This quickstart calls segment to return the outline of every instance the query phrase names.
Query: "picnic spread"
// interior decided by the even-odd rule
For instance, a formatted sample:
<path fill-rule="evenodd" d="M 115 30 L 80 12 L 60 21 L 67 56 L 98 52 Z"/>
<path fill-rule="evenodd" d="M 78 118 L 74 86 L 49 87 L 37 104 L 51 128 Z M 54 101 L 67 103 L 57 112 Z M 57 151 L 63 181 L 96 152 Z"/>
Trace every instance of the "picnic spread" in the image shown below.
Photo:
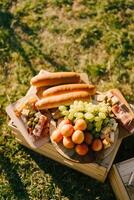
<path fill-rule="evenodd" d="M 39 74 L 32 78 L 30 82 L 31 86 L 29 91 L 26 96 L 14 103 L 9 105 L 6 110 L 15 128 L 24 139 L 29 147 L 38 151 L 41 147 L 47 148 L 47 144 L 50 143 L 58 154 L 59 154 L 64 158 L 72 162 L 79 163 L 82 165 L 96 163 L 98 167 L 104 160 L 108 160 L 108 164 L 106 164 L 109 170 L 112 163 L 109 160 L 112 154 L 112 161 L 116 153 L 121 142 L 120 137 L 120 130 L 123 130 L 126 135 L 133 134 L 134 130 L 134 112 L 121 93 L 118 89 L 112 89 L 103 93 L 98 91 L 97 90 L 96 86 L 89 82 L 89 80 L 82 74 L 74 72 L 53 72 L 53 73 L 41 70 Z"/>

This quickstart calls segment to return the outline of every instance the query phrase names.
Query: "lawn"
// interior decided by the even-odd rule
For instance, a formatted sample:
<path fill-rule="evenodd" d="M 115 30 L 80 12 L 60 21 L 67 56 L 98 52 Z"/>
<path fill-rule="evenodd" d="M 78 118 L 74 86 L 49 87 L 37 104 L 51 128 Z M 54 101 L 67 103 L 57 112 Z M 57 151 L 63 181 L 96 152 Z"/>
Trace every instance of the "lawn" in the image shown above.
<path fill-rule="evenodd" d="M 120 89 L 130 103 L 134 103 L 134 0 L 36 0 L 0 0 L 0 128 L 0 199 L 3 200 L 66 200 L 116 200 L 108 181 L 102 184 L 84 175 L 59 164 L 32 151 L 18 144 L 11 135 L 11 131 L 7 125 L 9 120 L 5 112 L 5 107 L 11 102 L 13 102 L 25 95 L 28 88 L 31 77 L 37 73 L 42 69 L 53 71 L 70 71 L 85 72 L 89 75 L 89 80 L 96 84 L 98 90 L 103 91 L 116 87 Z M 115 160 L 115 162 L 127 159 L 134 155 L 134 135 L 123 141 Z"/>

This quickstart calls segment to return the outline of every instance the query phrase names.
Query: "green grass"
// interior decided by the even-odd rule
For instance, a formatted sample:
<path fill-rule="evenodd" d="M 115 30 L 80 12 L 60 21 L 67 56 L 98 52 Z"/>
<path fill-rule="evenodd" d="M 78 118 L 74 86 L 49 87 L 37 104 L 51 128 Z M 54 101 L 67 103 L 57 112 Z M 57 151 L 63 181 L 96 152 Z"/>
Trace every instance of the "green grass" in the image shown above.
<path fill-rule="evenodd" d="M 0 200 L 6 200 L 29 199 L 36 200 L 116 200 L 108 181 L 104 185 L 84 175 L 63 166 L 51 160 L 37 154 L 18 144 L 10 134 L 11 132 L 7 125 L 9 120 L 5 112 L 5 107 L 11 102 L 13 102 L 25 95 L 29 85 L 30 78 L 37 73 L 40 69 L 44 69 L 52 71 L 71 71 L 86 72 L 89 76 L 89 80 L 96 84 L 99 91 L 105 91 L 111 88 L 118 87 L 129 101 L 134 104 L 134 8 L 134 4 L 133 0 L 83 0 L 76 1 L 70 0 L 35 0 L 31 1 L 13 0 L 0 0 L 0 128 Z M 117 162 L 134 156 L 134 137 L 132 136 L 123 141 L 115 161 Z"/>

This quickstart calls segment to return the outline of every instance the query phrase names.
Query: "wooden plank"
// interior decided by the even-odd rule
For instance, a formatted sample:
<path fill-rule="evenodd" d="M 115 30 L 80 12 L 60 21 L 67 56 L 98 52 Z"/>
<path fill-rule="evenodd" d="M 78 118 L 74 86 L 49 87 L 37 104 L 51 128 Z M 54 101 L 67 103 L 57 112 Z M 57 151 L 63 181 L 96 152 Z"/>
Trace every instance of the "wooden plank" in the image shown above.
<path fill-rule="evenodd" d="M 122 138 L 120 138 L 117 140 L 116 147 L 114 148 L 114 152 L 113 150 L 110 155 L 107 157 L 105 159 L 102 164 L 104 167 L 103 163 L 105 163 L 105 165 L 107 168 L 108 173 L 111 167 L 115 157 L 121 144 L 122 140 Z M 107 167 L 106 165 L 107 163 Z"/>
<path fill-rule="evenodd" d="M 71 161 L 64 158 L 58 153 L 52 145 L 51 143 L 46 143 L 45 145 L 37 149 L 33 149 L 35 151 L 43 155 L 61 163 L 72 168 L 85 174 L 102 182 L 104 182 L 105 179 L 107 175 L 107 171 L 106 168 L 95 163 L 84 163 L 84 164 L 72 162 Z M 12 126 L 11 121 L 9 125 L 11 127 L 12 127 L 13 132 L 12 132 L 18 142 L 27 147 L 31 149 L 32 149 L 28 144 L 18 130 L 15 126 Z"/>
<path fill-rule="evenodd" d="M 124 184 L 128 184 L 129 179 L 131 174 L 134 170 L 134 158 L 121 162 L 117 163 L 116 166 L 118 170 L 120 175 L 122 178 Z"/>
<path fill-rule="evenodd" d="M 127 191 L 130 198 L 131 199 L 133 200 L 134 198 L 134 188 L 128 186 L 128 184 L 130 177 L 132 173 L 133 171 L 134 173 L 134 158 L 132 158 L 130 159 L 116 164 L 116 167 L 123 183 L 126 190 Z"/>
<path fill-rule="evenodd" d="M 104 182 L 110 169 L 116 154 L 120 145 L 122 140 L 120 138 L 117 142 L 116 148 L 111 153 L 108 157 L 105 158 L 105 161 L 101 161 L 103 162 L 99 164 L 96 163 L 84 164 L 72 162 L 71 161 L 64 158 L 57 152 L 51 144 L 52 143 L 47 143 L 42 147 L 38 149 L 35 149 L 33 150 L 39 153 L 57 161 L 61 163 L 79 171 L 100 181 L 103 182 Z M 31 148 L 30 147 L 25 140 L 16 127 L 12 125 L 12 122 L 10 122 L 9 125 L 12 128 L 13 132 L 13 133 L 18 141 L 20 143 L 29 148 Z"/>
<path fill-rule="evenodd" d="M 114 192 L 118 200 L 130 200 L 130 199 L 123 183 L 117 169 L 115 165 L 114 164 L 111 170 L 110 169 L 109 178 L 110 182 Z"/>

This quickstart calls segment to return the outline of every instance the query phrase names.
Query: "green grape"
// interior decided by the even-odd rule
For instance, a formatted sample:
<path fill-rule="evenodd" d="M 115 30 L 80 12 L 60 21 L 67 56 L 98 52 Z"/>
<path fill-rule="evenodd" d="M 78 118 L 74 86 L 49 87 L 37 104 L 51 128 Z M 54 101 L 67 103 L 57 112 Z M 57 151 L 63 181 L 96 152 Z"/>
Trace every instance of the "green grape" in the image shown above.
<path fill-rule="evenodd" d="M 78 105 L 78 101 L 74 101 L 74 103 L 73 103 L 75 106 Z"/>
<path fill-rule="evenodd" d="M 68 118 L 68 119 L 73 120 L 74 116 L 73 113 L 69 113 Z"/>
<path fill-rule="evenodd" d="M 73 113 L 73 115 L 76 111 L 77 110 L 71 109 L 70 108 L 69 113 Z"/>
<path fill-rule="evenodd" d="M 100 132 L 101 128 L 102 127 L 97 127 L 95 128 L 96 132 Z"/>
<path fill-rule="evenodd" d="M 103 107 L 100 107 L 99 111 L 100 109 L 100 112 L 105 113 L 107 112 L 107 107 L 105 106 L 101 106 Z"/>
<path fill-rule="evenodd" d="M 70 104 L 70 109 L 73 109 L 74 108 L 74 104 L 72 104 L 71 106 Z"/>
<path fill-rule="evenodd" d="M 101 118 L 98 116 L 97 115 L 94 119 L 96 120 L 94 121 L 101 121 Z"/>
<path fill-rule="evenodd" d="M 99 112 L 99 108 L 98 105 L 95 105 L 94 108 L 94 112 L 97 113 Z"/>
<path fill-rule="evenodd" d="M 88 112 L 84 114 L 85 119 L 89 120 L 90 122 L 90 120 L 93 121 L 94 119 L 94 115 L 92 113 L 88 113 Z"/>
<path fill-rule="evenodd" d="M 84 106 L 85 106 L 89 105 L 88 102 L 84 102 Z"/>
<path fill-rule="evenodd" d="M 74 114 L 74 118 L 75 117 L 78 119 L 85 117 L 84 116 L 82 112 L 78 112 Z"/>
<path fill-rule="evenodd" d="M 80 111 L 84 111 L 85 108 L 84 103 L 85 102 L 79 101 L 78 106 L 78 110 Z"/>
<path fill-rule="evenodd" d="M 69 113 L 69 111 L 65 110 L 66 111 L 62 111 L 61 113 L 63 116 L 67 116 Z"/>
<path fill-rule="evenodd" d="M 59 110 L 62 111 L 66 111 L 67 109 L 67 107 L 65 106 L 59 106 Z"/>
<path fill-rule="evenodd" d="M 78 103 L 79 105 L 83 105 L 83 101 L 79 101 Z"/>
<path fill-rule="evenodd" d="M 68 119 L 68 116 L 64 116 L 64 119 Z"/>
<path fill-rule="evenodd" d="M 89 107 L 88 105 L 87 111 L 91 113 L 95 112 L 94 111 L 94 107 L 93 106 Z"/>
<path fill-rule="evenodd" d="M 96 128 L 101 127 L 103 122 L 101 121 L 97 121 L 96 120 L 95 125 Z"/>
<path fill-rule="evenodd" d="M 84 111 L 84 106 L 79 106 L 79 111 Z"/>
<path fill-rule="evenodd" d="M 87 104 L 85 104 L 84 107 L 84 111 L 87 112 L 88 110 L 89 105 Z"/>
<path fill-rule="evenodd" d="M 77 117 L 77 112 L 75 112 L 74 115 L 74 117 Z"/>
<path fill-rule="evenodd" d="M 101 119 L 105 119 L 106 118 L 106 114 L 102 112 L 101 113 L 100 111 L 99 116 Z"/>
<path fill-rule="evenodd" d="M 89 101 L 88 106 L 92 106 L 94 104 L 90 102 Z"/>

